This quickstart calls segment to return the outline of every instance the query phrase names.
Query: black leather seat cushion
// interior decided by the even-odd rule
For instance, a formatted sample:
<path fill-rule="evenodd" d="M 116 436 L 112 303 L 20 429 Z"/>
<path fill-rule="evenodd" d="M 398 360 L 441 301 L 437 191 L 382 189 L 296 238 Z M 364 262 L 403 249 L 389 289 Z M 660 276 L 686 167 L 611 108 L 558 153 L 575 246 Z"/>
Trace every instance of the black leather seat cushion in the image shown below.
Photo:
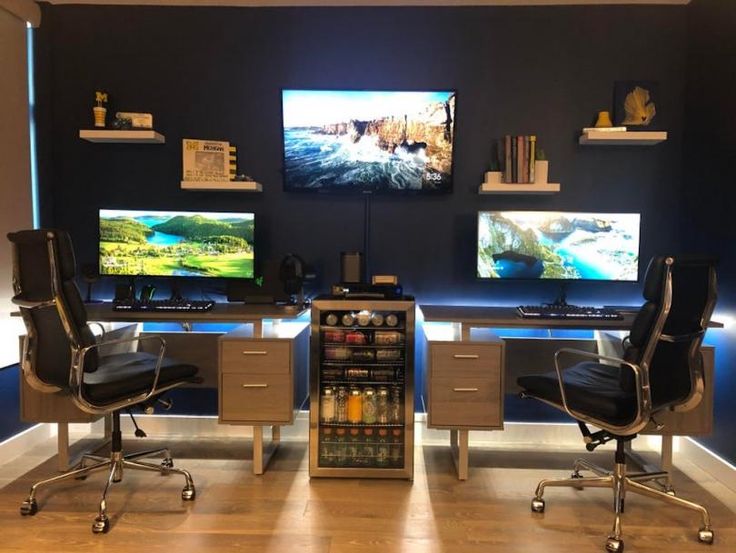
<path fill-rule="evenodd" d="M 150 390 L 154 379 L 157 356 L 142 352 L 115 354 L 101 359 L 97 369 L 94 373 L 85 373 L 84 378 L 84 395 L 90 402 L 98 404 L 106 404 Z M 202 380 L 196 376 L 197 367 L 164 357 L 157 387 L 164 387 L 175 382 L 189 382 L 196 383 Z"/>
<path fill-rule="evenodd" d="M 563 370 L 563 376 L 565 387 L 565 393 L 568 405 L 572 410 L 601 419 L 616 425 L 626 424 L 632 421 L 636 414 L 636 393 L 625 391 L 621 386 L 620 372 L 630 369 L 591 362 L 583 362 Z M 532 375 L 518 378 L 518 383 L 528 395 L 551 402 L 562 407 L 562 402 L 556 371 L 544 374 Z"/>

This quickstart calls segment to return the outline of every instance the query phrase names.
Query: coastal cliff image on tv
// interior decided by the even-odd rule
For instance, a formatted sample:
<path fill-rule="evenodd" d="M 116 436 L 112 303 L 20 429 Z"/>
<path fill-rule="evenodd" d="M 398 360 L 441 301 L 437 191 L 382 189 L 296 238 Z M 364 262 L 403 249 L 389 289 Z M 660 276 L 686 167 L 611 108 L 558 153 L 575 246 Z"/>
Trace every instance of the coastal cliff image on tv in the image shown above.
<path fill-rule="evenodd" d="M 455 109 L 455 93 L 451 91 L 420 92 L 400 91 L 362 91 L 284 90 L 282 94 L 284 153 L 284 187 L 288 191 L 423 192 L 446 192 L 451 190 Z"/>
<path fill-rule="evenodd" d="M 254 213 L 229 213 L 123 210 L 101 209 L 99 215 L 99 271 L 101 275 L 127 275 L 246 278 L 254 278 Z"/>
<path fill-rule="evenodd" d="M 477 273 L 479 278 L 524 279 L 574 279 L 622 281 L 638 281 L 640 215 L 635 213 L 601 213 L 518 211 L 487 211 L 478 213 L 478 244 Z"/>

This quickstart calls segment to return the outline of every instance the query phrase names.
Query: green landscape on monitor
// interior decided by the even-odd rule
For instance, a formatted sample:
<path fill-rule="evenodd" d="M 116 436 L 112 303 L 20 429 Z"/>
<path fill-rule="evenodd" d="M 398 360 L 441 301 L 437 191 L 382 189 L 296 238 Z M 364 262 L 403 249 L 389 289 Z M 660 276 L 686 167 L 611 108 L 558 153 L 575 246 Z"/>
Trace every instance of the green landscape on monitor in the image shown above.
<path fill-rule="evenodd" d="M 224 278 L 254 278 L 254 213 L 229 213 L 117 210 L 102 209 L 99 218 L 99 267 L 101 275 L 126 275 L 203 277 Z"/>

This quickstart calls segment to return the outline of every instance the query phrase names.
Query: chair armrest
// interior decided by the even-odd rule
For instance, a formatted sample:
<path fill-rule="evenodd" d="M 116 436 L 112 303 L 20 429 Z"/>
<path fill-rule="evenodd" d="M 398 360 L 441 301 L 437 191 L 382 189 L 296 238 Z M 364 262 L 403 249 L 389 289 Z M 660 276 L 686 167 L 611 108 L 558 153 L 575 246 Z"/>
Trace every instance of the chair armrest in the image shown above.
<path fill-rule="evenodd" d="M 100 322 L 94 321 L 92 322 L 88 322 L 86 326 L 90 326 L 94 325 L 96 326 L 100 329 L 101 333 L 99 340 L 104 341 L 106 333 L 106 331 L 104 325 Z"/>
<path fill-rule="evenodd" d="M 648 372 L 645 368 L 620 358 L 569 348 L 562 348 L 555 352 L 554 363 L 564 410 L 573 418 L 586 421 L 614 434 L 623 435 L 637 432 L 647 424 L 651 410 L 651 402 L 649 393 Z M 564 379 L 562 374 L 565 368 L 560 366 L 560 358 L 564 354 L 589 359 L 608 361 L 630 368 L 634 374 L 637 403 L 637 416 L 629 425 L 614 425 L 586 414 L 580 413 L 570 408 L 567 402 Z"/>
<path fill-rule="evenodd" d="M 148 400 L 156 392 L 166 347 L 166 342 L 160 335 L 150 335 L 146 336 L 136 336 L 128 338 L 115 339 L 97 343 L 80 349 L 78 353 L 78 360 L 75 364 L 71 376 L 70 386 L 78 401 L 83 404 L 93 409 L 101 407 L 90 403 L 83 396 L 84 362 L 86 356 L 89 351 L 105 346 L 136 342 L 155 340 L 160 343 L 159 353 L 157 358 L 153 382 L 150 390 L 138 402 Z M 113 410 L 131 403 L 127 399 L 104 406 L 106 410 Z"/>

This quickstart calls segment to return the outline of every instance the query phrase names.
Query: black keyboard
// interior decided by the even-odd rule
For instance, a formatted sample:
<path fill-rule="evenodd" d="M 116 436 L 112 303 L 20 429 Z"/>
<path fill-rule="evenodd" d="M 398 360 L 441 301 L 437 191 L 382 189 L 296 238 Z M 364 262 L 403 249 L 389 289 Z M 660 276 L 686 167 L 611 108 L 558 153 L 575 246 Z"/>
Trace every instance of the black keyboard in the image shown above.
<path fill-rule="evenodd" d="M 556 306 L 528 305 L 516 307 L 519 314 L 524 318 L 553 319 L 565 319 L 598 320 L 604 319 L 609 320 L 620 320 L 624 318 L 618 311 L 608 308 L 587 307 L 579 306 Z"/>
<path fill-rule="evenodd" d="M 113 311 L 119 311 L 146 312 L 144 311 L 161 312 L 198 312 L 211 310 L 216 303 L 210 300 L 187 300 L 189 299 L 173 300 L 157 300 L 141 301 L 137 300 L 127 301 L 117 301 L 113 302 Z"/>

